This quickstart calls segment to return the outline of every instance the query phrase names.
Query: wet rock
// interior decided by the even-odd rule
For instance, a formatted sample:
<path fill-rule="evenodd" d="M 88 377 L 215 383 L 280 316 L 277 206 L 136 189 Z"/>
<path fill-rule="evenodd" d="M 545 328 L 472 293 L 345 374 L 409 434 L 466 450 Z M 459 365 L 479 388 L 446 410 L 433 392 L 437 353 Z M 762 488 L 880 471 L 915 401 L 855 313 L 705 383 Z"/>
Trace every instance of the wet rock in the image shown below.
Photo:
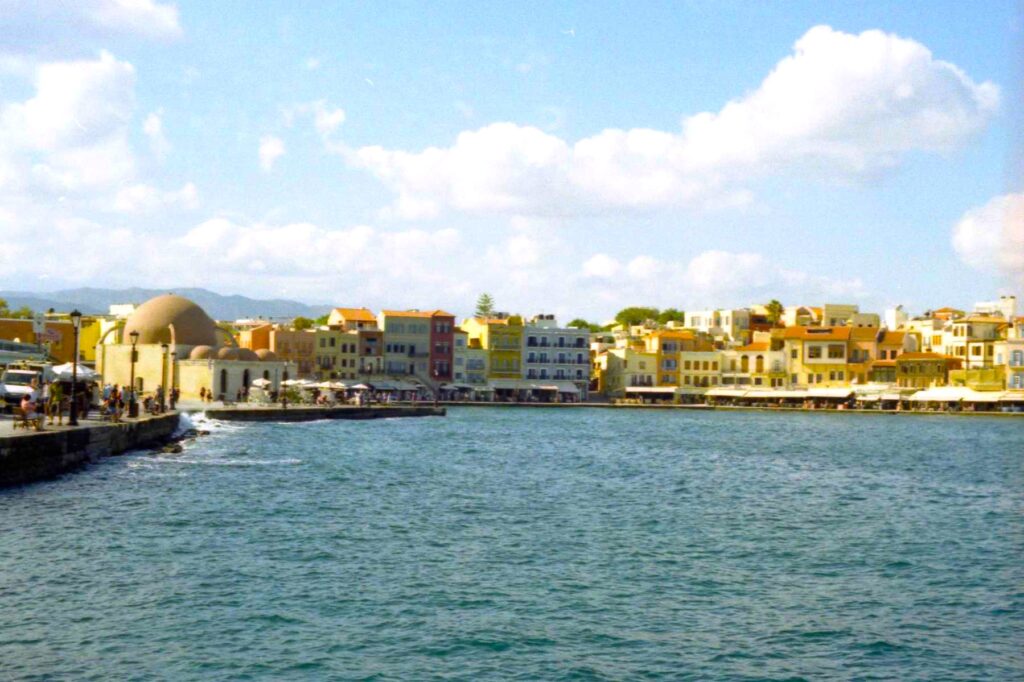
<path fill-rule="evenodd" d="M 173 443 L 163 446 L 160 451 L 163 453 L 172 454 L 182 453 L 183 449 L 182 446 L 178 443 Z"/>

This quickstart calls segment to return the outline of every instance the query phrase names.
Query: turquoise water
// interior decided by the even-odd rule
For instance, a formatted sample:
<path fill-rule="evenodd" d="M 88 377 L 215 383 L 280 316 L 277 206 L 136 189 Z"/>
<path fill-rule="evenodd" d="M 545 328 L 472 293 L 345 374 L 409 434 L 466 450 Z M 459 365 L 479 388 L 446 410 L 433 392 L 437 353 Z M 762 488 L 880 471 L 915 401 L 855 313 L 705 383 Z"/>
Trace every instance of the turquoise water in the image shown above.
<path fill-rule="evenodd" d="M 176 455 L 137 454 L 110 459 L 59 480 L 0 493 L 0 680 L 567 679 L 819 680 L 823 679 L 1010 680 L 1024 677 L 1024 422 L 1008 419 L 845 415 L 457 408 L 445 418 L 273 425 L 205 424 L 213 432 Z"/>

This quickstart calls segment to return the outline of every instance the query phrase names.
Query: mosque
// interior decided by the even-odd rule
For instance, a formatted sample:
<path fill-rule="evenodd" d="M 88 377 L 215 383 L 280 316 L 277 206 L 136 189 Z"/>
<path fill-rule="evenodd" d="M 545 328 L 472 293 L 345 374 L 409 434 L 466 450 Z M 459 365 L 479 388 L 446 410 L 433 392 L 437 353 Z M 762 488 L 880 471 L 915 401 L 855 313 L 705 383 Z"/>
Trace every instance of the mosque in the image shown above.
<path fill-rule="evenodd" d="M 201 389 L 212 391 L 215 399 L 235 400 L 239 389 L 248 389 L 256 379 L 264 379 L 270 382 L 269 389 L 274 391 L 295 372 L 294 364 L 282 361 L 271 351 L 240 348 L 231 332 L 219 326 L 200 306 L 181 296 L 166 294 L 151 299 L 140 306 L 122 323 L 108 330 L 96 345 L 96 367 L 103 377 L 104 383 L 130 385 L 132 368 L 131 355 L 133 338 L 137 354 L 134 368 L 135 384 L 140 395 L 153 391 L 159 386 L 178 387 L 182 399 L 199 399 Z"/>

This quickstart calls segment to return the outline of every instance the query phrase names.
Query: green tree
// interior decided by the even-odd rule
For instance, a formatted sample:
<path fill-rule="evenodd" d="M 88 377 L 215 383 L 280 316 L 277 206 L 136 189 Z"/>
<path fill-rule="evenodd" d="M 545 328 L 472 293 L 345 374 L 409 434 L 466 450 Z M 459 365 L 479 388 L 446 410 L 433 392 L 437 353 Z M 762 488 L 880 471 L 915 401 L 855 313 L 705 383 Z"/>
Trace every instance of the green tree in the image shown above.
<path fill-rule="evenodd" d="M 7 300 L 0 297 L 0 317 L 7 317 L 10 313 Z"/>
<path fill-rule="evenodd" d="M 685 314 L 684 312 L 674 308 L 668 308 L 660 312 L 656 318 L 659 323 L 664 325 L 670 322 L 679 322 L 681 323 L 685 321 Z"/>
<path fill-rule="evenodd" d="M 768 314 L 768 320 L 774 325 L 778 324 L 782 317 L 784 311 L 784 307 L 782 303 L 775 299 L 773 299 L 765 306 Z"/>
<path fill-rule="evenodd" d="M 299 316 L 293 319 L 293 328 L 296 330 L 304 330 L 311 329 L 314 325 L 314 320 L 306 317 Z"/>
<path fill-rule="evenodd" d="M 616 322 L 622 325 L 636 325 L 641 324 L 647 320 L 656 320 L 660 314 L 658 308 L 633 306 L 622 309 L 616 314 L 615 318 Z"/>
<path fill-rule="evenodd" d="M 22 306 L 17 310 L 10 312 L 9 315 L 11 318 L 18 319 L 32 319 L 34 316 L 34 311 L 27 306 Z"/>
<path fill-rule="evenodd" d="M 476 306 L 475 316 L 478 317 L 484 318 L 493 316 L 495 310 L 493 297 L 488 293 L 482 293 L 478 298 Z"/>
<path fill-rule="evenodd" d="M 568 327 L 572 328 L 585 329 L 594 332 L 603 331 L 601 326 L 587 321 L 581 318 L 576 318 L 568 323 Z"/>
<path fill-rule="evenodd" d="M 315 319 L 314 324 L 320 326 L 327 325 L 329 320 L 330 314 L 325 314 Z"/>

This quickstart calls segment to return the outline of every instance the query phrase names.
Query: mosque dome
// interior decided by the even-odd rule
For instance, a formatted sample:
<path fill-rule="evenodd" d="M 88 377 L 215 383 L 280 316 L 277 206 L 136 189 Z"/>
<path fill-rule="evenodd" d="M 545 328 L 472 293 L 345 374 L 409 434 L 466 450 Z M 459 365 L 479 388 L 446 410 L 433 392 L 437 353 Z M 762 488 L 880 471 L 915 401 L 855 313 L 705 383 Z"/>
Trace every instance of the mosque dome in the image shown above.
<path fill-rule="evenodd" d="M 198 360 L 209 359 L 214 356 L 214 350 L 211 346 L 205 345 L 201 345 L 193 348 L 189 355 L 189 360 Z"/>
<path fill-rule="evenodd" d="M 260 361 L 257 353 L 247 348 L 237 348 L 238 359 L 244 361 Z"/>
<path fill-rule="evenodd" d="M 217 344 L 215 323 L 200 306 L 185 298 L 170 293 L 150 299 L 137 308 L 128 318 L 125 324 L 123 338 L 127 339 L 134 330 L 139 333 L 139 345 L 173 343 L 188 346 L 213 346 Z M 173 324 L 174 339 L 170 328 Z"/>
<path fill-rule="evenodd" d="M 227 360 L 231 361 L 239 359 L 238 349 L 231 347 L 221 347 L 216 354 L 216 358 L 222 360 Z"/>
<path fill-rule="evenodd" d="M 272 362 L 278 360 L 278 356 L 272 351 L 268 349 L 261 349 L 254 352 L 259 360 L 265 362 Z"/>

